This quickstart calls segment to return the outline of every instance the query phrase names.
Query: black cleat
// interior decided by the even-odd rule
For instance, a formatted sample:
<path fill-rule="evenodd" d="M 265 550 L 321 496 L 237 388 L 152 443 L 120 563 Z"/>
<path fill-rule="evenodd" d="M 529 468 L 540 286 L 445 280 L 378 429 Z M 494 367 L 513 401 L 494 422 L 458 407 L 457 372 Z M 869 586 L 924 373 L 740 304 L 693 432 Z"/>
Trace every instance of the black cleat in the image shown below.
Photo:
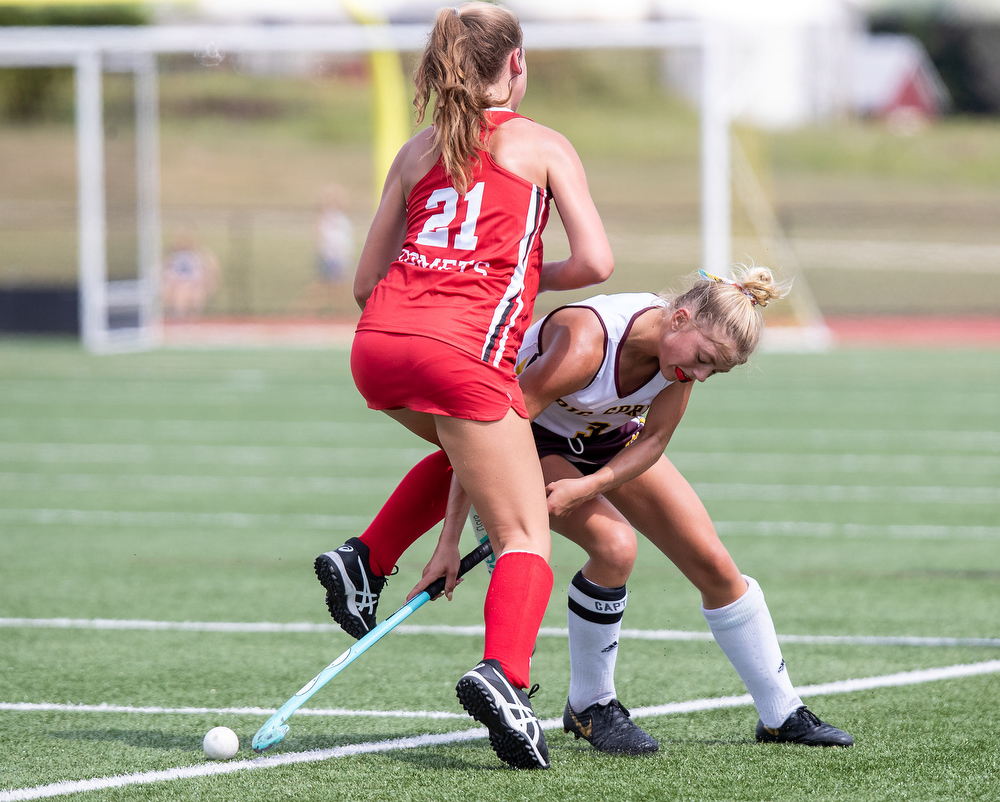
<path fill-rule="evenodd" d="M 379 595 L 386 583 L 386 578 L 374 575 L 370 567 L 368 547 L 358 538 L 351 538 L 345 544 L 334 551 L 325 553 L 316 558 L 314 565 L 317 577 L 327 591 L 326 602 L 331 615 L 345 632 L 358 640 L 376 626 L 376 613 Z"/>
<path fill-rule="evenodd" d="M 497 660 L 488 658 L 466 673 L 459 681 L 456 689 L 458 698 L 468 713 L 488 728 L 491 745 L 498 757 L 513 768 L 531 769 L 536 768 L 549 769 L 548 751 L 540 724 L 532 709 L 528 694 L 510 683 Z"/>
<path fill-rule="evenodd" d="M 614 754 L 643 755 L 658 752 L 658 742 L 632 721 L 628 710 L 615 698 L 603 705 L 594 704 L 579 713 L 575 712 L 568 701 L 564 711 L 563 720 L 564 731 L 573 733 L 575 739 L 584 738 L 598 751 Z"/>
<path fill-rule="evenodd" d="M 794 711 L 778 729 L 768 728 L 759 719 L 756 729 L 756 741 L 766 743 L 793 743 L 810 746 L 852 746 L 854 741 L 851 735 L 822 721 L 805 706 L 801 706 Z"/>

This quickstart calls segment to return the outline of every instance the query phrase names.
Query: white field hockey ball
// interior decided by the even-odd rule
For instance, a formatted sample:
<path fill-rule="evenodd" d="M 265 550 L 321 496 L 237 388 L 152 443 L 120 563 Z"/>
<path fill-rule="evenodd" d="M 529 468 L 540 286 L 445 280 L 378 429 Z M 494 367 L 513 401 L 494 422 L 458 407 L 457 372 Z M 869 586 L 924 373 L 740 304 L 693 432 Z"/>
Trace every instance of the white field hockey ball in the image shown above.
<path fill-rule="evenodd" d="M 211 729 L 205 736 L 203 742 L 203 748 L 206 755 L 212 760 L 227 760 L 235 756 L 239 749 L 239 740 L 234 731 L 227 727 L 221 726 Z"/>

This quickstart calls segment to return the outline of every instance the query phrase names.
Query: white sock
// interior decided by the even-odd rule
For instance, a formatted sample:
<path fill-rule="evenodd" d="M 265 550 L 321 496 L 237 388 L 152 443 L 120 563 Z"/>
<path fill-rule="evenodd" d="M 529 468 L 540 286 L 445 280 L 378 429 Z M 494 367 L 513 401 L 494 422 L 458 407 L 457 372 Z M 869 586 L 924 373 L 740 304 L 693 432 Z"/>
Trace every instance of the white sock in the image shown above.
<path fill-rule="evenodd" d="M 753 578 L 743 575 L 750 587 L 741 598 L 721 608 L 708 610 L 702 607 L 703 614 L 716 640 L 738 673 L 751 695 L 764 726 L 778 728 L 802 702 L 792 686 L 780 649 L 772 620 L 759 584 Z"/>
<path fill-rule="evenodd" d="M 576 574 L 569 589 L 568 618 L 570 662 L 571 672 L 569 694 L 569 702 L 574 711 L 580 712 L 594 704 L 606 704 L 616 697 L 614 675 L 622 617 L 627 603 L 626 587 L 605 588 L 588 581 L 580 571 Z"/>

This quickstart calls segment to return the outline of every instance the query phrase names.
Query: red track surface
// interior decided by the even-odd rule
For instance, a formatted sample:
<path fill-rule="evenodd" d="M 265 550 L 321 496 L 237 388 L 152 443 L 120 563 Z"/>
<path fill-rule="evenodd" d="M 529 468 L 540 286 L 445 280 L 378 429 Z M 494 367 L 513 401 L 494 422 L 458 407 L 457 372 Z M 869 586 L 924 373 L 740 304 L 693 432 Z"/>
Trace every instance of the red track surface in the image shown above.
<path fill-rule="evenodd" d="M 933 348 L 987 347 L 1000 348 L 1000 317 L 958 317 L 940 318 L 884 316 L 857 318 L 827 318 L 826 323 L 834 335 L 836 343 L 845 346 L 863 345 L 893 347 Z"/>

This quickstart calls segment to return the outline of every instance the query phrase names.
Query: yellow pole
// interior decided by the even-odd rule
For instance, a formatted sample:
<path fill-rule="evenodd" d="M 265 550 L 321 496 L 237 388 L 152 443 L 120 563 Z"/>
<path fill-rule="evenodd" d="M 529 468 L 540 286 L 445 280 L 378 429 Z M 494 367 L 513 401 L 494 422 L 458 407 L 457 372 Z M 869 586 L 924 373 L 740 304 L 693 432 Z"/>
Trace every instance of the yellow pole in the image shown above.
<path fill-rule="evenodd" d="M 397 51 L 389 49 L 370 52 L 370 61 L 372 76 L 374 111 L 374 198 L 377 205 L 387 173 L 395 156 L 409 136 L 410 122 L 408 113 L 406 91 L 401 60 Z M 382 24 L 386 21 L 355 2 L 346 2 L 345 7 L 356 21 L 366 25 Z"/>

